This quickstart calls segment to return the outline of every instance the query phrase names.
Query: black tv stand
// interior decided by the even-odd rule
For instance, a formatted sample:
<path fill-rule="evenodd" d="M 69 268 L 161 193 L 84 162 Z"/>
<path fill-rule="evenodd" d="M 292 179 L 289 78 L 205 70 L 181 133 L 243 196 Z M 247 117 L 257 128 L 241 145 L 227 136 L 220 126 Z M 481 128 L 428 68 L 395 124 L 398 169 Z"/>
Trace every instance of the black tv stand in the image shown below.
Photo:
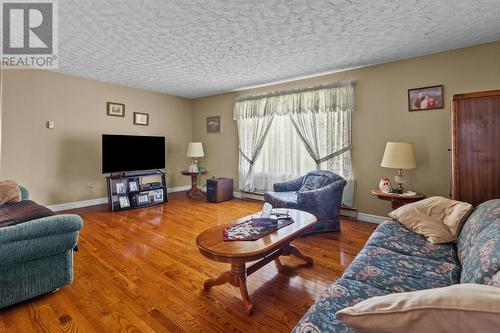
<path fill-rule="evenodd" d="M 142 171 L 112 174 L 106 177 L 108 204 L 109 211 L 119 211 L 146 207 L 163 204 L 168 202 L 167 189 L 166 181 L 164 172 L 160 170 L 150 170 L 148 171 Z M 159 182 L 143 183 L 143 177 L 153 178 L 153 177 L 159 177 Z"/>

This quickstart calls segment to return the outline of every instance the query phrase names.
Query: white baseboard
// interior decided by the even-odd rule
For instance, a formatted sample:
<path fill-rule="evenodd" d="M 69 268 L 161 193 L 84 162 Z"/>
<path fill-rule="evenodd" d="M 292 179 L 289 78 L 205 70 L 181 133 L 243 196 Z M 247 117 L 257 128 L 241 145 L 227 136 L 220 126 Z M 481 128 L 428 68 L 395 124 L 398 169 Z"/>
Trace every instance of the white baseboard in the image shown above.
<path fill-rule="evenodd" d="M 103 204 L 109 203 L 107 197 L 103 197 L 101 198 L 92 199 L 86 200 L 73 202 L 58 204 L 47 206 L 50 209 L 55 212 L 73 209 L 86 207 L 98 205 Z M 168 193 L 180 192 L 189 190 L 191 187 L 189 184 L 184 186 L 180 186 L 166 189 Z"/>
<path fill-rule="evenodd" d="M 55 212 L 73 209 L 104 204 L 108 203 L 107 197 L 102 197 L 104 198 L 99 198 L 93 199 L 74 202 L 65 203 L 47 206 L 49 209 Z"/>
<path fill-rule="evenodd" d="M 168 193 L 173 193 L 178 192 L 187 191 L 191 189 L 191 185 L 184 185 L 186 186 L 181 186 L 169 188 L 167 190 Z"/>
<path fill-rule="evenodd" d="M 368 222 L 373 223 L 380 224 L 390 218 L 386 217 L 375 215 L 363 213 L 358 213 L 358 215 L 357 219 L 360 221 Z"/>

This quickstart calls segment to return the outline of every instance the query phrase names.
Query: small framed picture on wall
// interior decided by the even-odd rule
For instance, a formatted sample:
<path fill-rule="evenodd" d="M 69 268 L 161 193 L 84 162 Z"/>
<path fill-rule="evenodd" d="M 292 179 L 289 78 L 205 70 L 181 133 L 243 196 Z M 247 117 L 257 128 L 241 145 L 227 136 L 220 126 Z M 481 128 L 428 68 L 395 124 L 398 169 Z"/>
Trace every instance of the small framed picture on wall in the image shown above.
<path fill-rule="evenodd" d="M 137 125 L 148 126 L 149 124 L 149 115 L 148 113 L 134 112 L 134 124 Z"/>
<path fill-rule="evenodd" d="M 125 104 L 113 102 L 107 102 L 107 115 L 110 116 L 121 117 L 125 117 Z"/>
<path fill-rule="evenodd" d="M 207 132 L 210 133 L 220 133 L 221 128 L 220 127 L 220 116 L 214 116 L 210 117 L 207 117 Z"/>
<path fill-rule="evenodd" d="M 433 86 L 411 89 L 408 90 L 408 107 L 409 111 L 417 111 L 437 109 L 444 109 L 443 85 L 436 85 L 438 86 Z"/>

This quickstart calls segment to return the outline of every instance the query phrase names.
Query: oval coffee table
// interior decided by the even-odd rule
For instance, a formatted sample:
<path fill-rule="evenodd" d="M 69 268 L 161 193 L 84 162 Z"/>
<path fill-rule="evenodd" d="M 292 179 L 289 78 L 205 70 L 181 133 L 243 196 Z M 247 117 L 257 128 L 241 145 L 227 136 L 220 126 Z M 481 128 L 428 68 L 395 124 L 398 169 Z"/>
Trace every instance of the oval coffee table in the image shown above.
<path fill-rule="evenodd" d="M 259 239 L 251 241 L 223 241 L 223 230 L 231 224 L 221 225 L 207 230 L 198 235 L 196 242 L 201 254 L 212 260 L 231 264 L 231 269 L 223 273 L 215 279 L 208 279 L 204 284 L 204 288 L 207 290 L 214 286 L 228 283 L 239 288 L 246 311 L 250 315 L 253 309 L 248 293 L 246 283 L 247 277 L 268 263 L 274 260 L 279 272 L 282 267 L 278 257 L 292 255 L 304 260 L 312 266 L 313 259 L 304 255 L 294 246 L 289 243 L 301 236 L 316 224 L 317 220 L 315 216 L 304 211 L 289 209 L 277 209 L 273 211 L 287 211 L 294 222 L 271 233 Z M 260 212 L 239 219 L 232 224 L 236 224 L 249 220 L 252 217 L 260 217 Z M 260 260 L 247 268 L 245 263 Z"/>

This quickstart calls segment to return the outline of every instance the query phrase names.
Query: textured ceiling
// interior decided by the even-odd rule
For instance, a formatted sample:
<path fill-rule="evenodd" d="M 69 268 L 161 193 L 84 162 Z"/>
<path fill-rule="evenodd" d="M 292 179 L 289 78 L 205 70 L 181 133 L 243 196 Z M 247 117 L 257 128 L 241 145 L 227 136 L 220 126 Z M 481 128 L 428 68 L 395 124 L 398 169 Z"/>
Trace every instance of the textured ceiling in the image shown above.
<path fill-rule="evenodd" d="M 500 40 L 500 0 L 311 0 L 179 1 L 124 0 L 119 1 L 59 0 L 59 72 L 192 98 L 220 93 L 244 87 L 319 73 L 390 61 L 493 41 Z"/>

